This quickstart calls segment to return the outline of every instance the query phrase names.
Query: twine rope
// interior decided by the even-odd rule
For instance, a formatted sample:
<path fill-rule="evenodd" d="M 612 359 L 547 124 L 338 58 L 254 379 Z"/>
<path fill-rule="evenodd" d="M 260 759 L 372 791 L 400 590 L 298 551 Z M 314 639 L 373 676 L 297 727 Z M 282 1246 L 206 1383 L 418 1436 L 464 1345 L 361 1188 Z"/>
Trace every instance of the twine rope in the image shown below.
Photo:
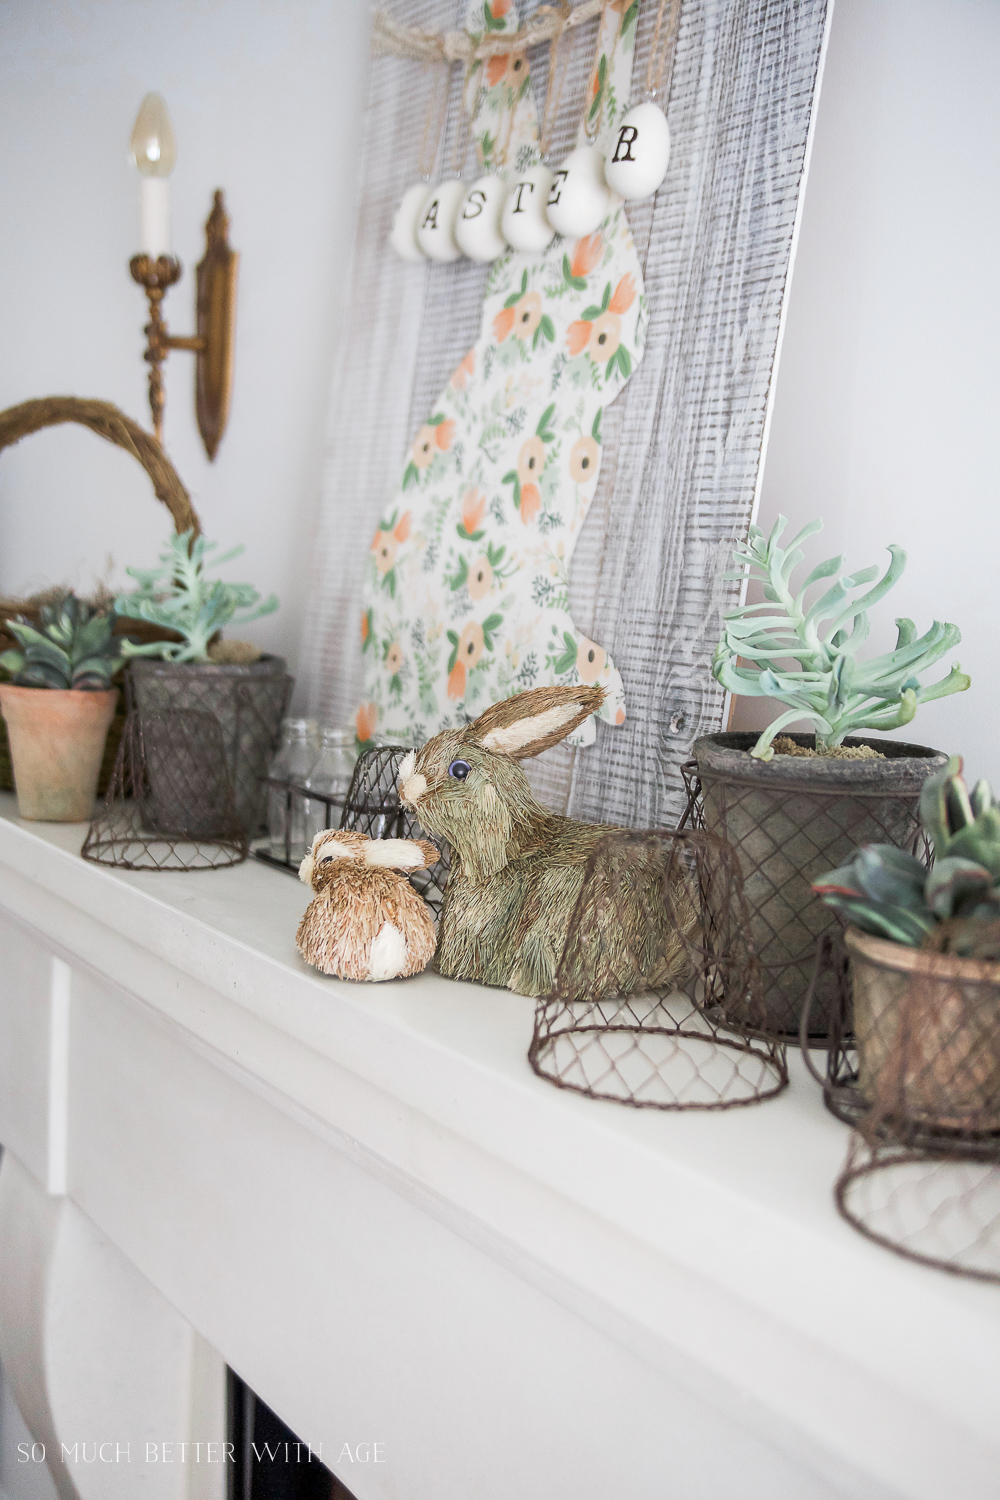
<path fill-rule="evenodd" d="M 467 155 L 472 123 L 471 113 L 467 107 L 466 101 L 467 73 L 463 72 L 462 83 L 459 95 L 458 110 L 452 153 L 452 164 L 451 177 L 456 178 L 461 177 Z M 450 98 L 451 80 L 449 76 L 447 93 Z"/>
<path fill-rule="evenodd" d="M 548 156 L 569 61 L 568 49 L 560 47 L 564 36 L 571 23 L 573 9 L 568 0 L 559 0 L 558 11 L 559 27 L 550 43 L 548 79 L 539 133 L 539 148 L 541 157 L 544 161 Z M 554 8 L 545 6 L 546 12 Z"/>
<path fill-rule="evenodd" d="M 450 65 L 441 58 L 437 58 L 430 69 L 431 78 L 424 124 L 424 131 L 418 161 L 418 174 L 421 178 L 429 179 L 436 163 L 445 123 L 450 89 Z"/>
<path fill-rule="evenodd" d="M 373 20 L 372 49 L 375 56 L 395 56 L 427 61 L 461 62 L 467 66 L 491 57 L 519 52 L 536 45 L 554 42 L 568 29 L 584 24 L 603 12 L 609 0 L 583 0 L 574 7 L 562 0 L 559 5 L 541 5 L 530 20 L 516 32 L 485 37 L 477 41 L 465 31 L 431 32 L 397 23 L 385 10 L 376 10 Z"/>
<path fill-rule="evenodd" d="M 65 396 L 51 396 L 25 402 L 0 412 L 0 451 L 26 437 L 47 427 L 69 422 L 80 424 L 130 454 L 146 471 L 157 497 L 169 510 L 178 534 L 191 528 L 197 535 L 201 528 L 189 496 L 176 471 L 158 441 L 118 408 L 106 401 Z"/>
<path fill-rule="evenodd" d="M 662 44 L 660 40 L 663 29 L 668 0 L 659 0 L 647 65 L 645 85 L 645 98 L 654 99 L 665 85 L 667 97 L 670 90 L 680 17 L 682 0 L 670 0 L 670 9 Z M 662 103 L 665 109 L 666 98 Z"/>

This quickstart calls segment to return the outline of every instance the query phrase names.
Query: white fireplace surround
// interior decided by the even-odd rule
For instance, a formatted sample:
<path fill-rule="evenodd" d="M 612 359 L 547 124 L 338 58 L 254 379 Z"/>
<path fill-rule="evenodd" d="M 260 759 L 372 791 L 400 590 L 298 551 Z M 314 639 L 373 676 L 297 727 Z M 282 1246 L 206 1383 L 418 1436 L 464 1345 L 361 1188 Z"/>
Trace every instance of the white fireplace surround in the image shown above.
<path fill-rule="evenodd" d="M 791 1088 L 775 1101 L 719 1114 L 643 1112 L 586 1100 L 537 1080 L 526 1061 L 533 1006 L 526 998 L 433 977 L 365 987 L 325 980 L 300 961 L 292 937 L 309 894 L 295 880 L 251 862 L 224 872 L 153 874 L 100 869 L 79 859 L 83 828 L 22 824 L 5 796 L 0 817 L 0 1355 L 8 1384 L 64 1498 L 222 1500 L 222 1466 L 207 1463 L 207 1444 L 224 1439 L 222 1371 L 228 1361 L 362 1500 L 834 1500 L 839 1497 L 987 1500 L 1000 1494 L 1000 1292 L 903 1262 L 854 1234 L 836 1215 L 830 1192 L 847 1140 L 794 1055 Z M 86 1464 L 74 1443 L 129 1445 L 129 1459 Z"/>

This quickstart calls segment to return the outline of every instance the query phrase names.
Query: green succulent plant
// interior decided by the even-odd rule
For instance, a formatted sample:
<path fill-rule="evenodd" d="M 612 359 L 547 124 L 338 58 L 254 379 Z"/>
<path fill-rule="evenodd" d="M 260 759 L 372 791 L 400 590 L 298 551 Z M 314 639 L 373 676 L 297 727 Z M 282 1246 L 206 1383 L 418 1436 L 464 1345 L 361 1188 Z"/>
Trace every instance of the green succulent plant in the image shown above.
<path fill-rule="evenodd" d="M 794 590 L 791 577 L 805 558 L 800 544 L 823 528 L 820 519 L 804 527 L 786 549 L 779 544 L 788 521 L 780 515 L 769 535 L 751 525 L 747 543 L 739 543 L 733 552 L 737 569 L 727 579 L 762 578 L 765 602 L 741 606 L 724 615 L 723 634 L 713 658 L 713 674 L 723 687 L 737 695 L 771 697 L 788 706 L 761 734 L 750 754 L 770 761 L 774 736 L 785 726 L 804 719 L 815 727 L 817 750 L 832 749 L 857 730 L 893 730 L 911 721 L 919 704 L 967 689 L 971 680 L 956 663 L 944 679 L 923 687 L 918 677 L 959 643 L 959 627 L 937 621 L 919 638 L 913 620 L 898 618 L 895 650 L 860 662 L 856 654 L 870 633 L 868 610 L 891 590 L 905 569 L 906 554 L 898 545 L 889 545 L 891 561 L 884 575 L 865 594 L 850 596 L 879 576 L 874 566 L 840 578 L 807 608 L 804 596 L 812 584 L 837 574 L 844 562 L 842 555 L 820 562 Z"/>
<path fill-rule="evenodd" d="M 0 654 L 0 665 L 10 674 L 15 685 L 50 689 L 105 690 L 111 687 L 113 675 L 123 666 L 125 641 L 113 635 L 116 615 L 111 610 L 96 610 L 69 593 L 60 599 L 41 606 L 38 625 L 19 615 L 5 623 L 19 645 Z"/>
<path fill-rule="evenodd" d="M 981 780 L 970 793 L 961 774 L 962 761 L 954 756 L 947 767 L 924 784 L 920 806 L 921 825 L 933 841 L 935 859 L 929 869 L 912 855 L 888 845 L 869 845 L 857 850 L 848 863 L 813 882 L 813 890 L 830 906 L 841 911 L 864 931 L 912 947 L 924 946 L 972 957 L 1000 957 L 1000 808 L 987 782 Z"/>
<path fill-rule="evenodd" d="M 162 567 L 146 570 L 130 568 L 126 570 L 140 585 L 131 593 L 122 593 L 114 602 L 118 613 L 171 629 L 183 637 L 182 641 L 159 641 L 142 645 L 128 644 L 125 655 L 158 657 L 175 662 L 207 662 L 209 642 L 228 623 L 244 624 L 278 609 L 278 598 L 273 594 L 261 602 L 261 595 L 249 584 L 234 584 L 206 577 L 207 555 L 218 546 L 189 531 L 169 538 L 166 550 L 160 556 Z M 210 562 L 217 568 L 241 554 L 245 548 L 240 545 Z"/>

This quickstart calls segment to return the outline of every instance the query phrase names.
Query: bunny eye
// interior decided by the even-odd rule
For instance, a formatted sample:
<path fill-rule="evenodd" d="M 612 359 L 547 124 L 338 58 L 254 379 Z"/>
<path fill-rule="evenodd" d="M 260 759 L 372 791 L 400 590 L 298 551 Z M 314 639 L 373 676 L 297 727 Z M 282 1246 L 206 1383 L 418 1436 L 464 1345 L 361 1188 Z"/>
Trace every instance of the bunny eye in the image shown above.
<path fill-rule="evenodd" d="M 469 764 L 465 760 L 457 759 L 450 764 L 448 772 L 449 776 L 460 781 L 464 781 L 469 775 L 471 768 Z"/>
<path fill-rule="evenodd" d="M 333 861 L 333 855 L 328 855 L 321 858 L 319 862 L 322 863 L 329 863 Z"/>

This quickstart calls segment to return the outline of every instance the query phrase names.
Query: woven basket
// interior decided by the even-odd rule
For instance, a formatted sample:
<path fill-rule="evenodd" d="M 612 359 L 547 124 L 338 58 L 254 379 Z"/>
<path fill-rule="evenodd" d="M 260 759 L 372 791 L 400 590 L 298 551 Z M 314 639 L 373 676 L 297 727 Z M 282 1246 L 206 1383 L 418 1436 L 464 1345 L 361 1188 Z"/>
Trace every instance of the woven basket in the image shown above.
<path fill-rule="evenodd" d="M 0 451 L 38 430 L 68 422 L 79 423 L 132 455 L 148 474 L 157 498 L 168 508 L 178 534 L 192 528 L 196 535 L 202 529 L 185 487 L 157 440 L 113 404 L 99 400 L 61 396 L 54 396 L 28 401 L 0 412 Z M 4 628 L 4 621 L 15 613 L 37 622 L 45 594 L 25 600 L 0 600 L 0 652 L 17 643 Z M 109 732 L 98 787 L 99 795 L 104 793 L 113 767 L 125 717 L 123 694 Z M 121 618 L 116 625 L 116 634 L 127 634 L 145 641 L 160 639 L 181 639 L 174 633 L 144 622 Z M 6 725 L 0 717 L 0 790 L 13 790 L 13 779 Z"/>

